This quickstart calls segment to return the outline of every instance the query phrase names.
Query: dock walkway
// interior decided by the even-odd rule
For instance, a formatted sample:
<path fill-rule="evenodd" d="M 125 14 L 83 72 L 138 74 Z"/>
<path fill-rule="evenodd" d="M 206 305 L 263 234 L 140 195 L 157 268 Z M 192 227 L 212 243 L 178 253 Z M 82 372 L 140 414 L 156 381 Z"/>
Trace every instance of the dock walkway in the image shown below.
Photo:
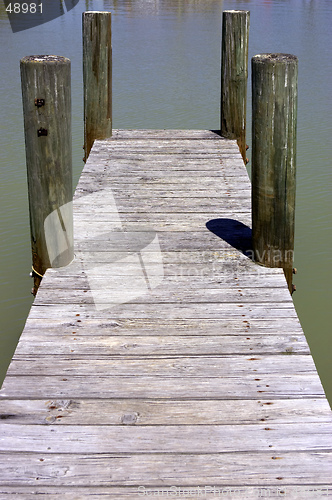
<path fill-rule="evenodd" d="M 74 499 L 101 498 L 134 499 L 146 496 L 192 498 L 324 498 L 332 493 L 332 416 L 282 271 L 259 266 L 250 259 L 250 182 L 236 143 L 211 131 L 115 130 L 112 139 L 96 141 L 77 185 L 74 201 L 75 259 L 68 267 L 46 271 L 0 393 L 0 498 L 15 497 L 29 499 L 40 493 L 48 498 Z"/>

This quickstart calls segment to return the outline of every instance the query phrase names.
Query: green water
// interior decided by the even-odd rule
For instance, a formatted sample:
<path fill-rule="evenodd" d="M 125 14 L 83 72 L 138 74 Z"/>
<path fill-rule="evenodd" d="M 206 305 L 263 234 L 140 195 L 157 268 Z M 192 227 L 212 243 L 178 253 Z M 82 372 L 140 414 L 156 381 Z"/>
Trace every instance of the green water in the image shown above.
<path fill-rule="evenodd" d="M 331 357 L 332 353 L 331 316 L 331 215 L 332 59 L 331 41 L 332 5 L 331 0 L 254 0 L 240 1 L 202 0 L 130 0 L 80 1 L 75 8 L 60 18 L 38 27 L 13 34 L 0 1 L 0 168 L 1 273 L 0 300 L 1 324 L 0 347 L 0 380 L 4 376 L 32 303 L 30 270 L 31 262 L 19 61 L 24 55 L 53 54 L 69 57 L 72 62 L 72 101 L 74 186 L 83 166 L 81 14 L 84 10 L 107 10 L 113 12 L 113 128 L 182 128 L 219 129 L 221 13 L 225 9 L 245 9 L 251 11 L 249 57 L 262 52 L 285 52 L 297 55 L 299 59 L 299 88 L 295 265 L 299 271 L 294 280 L 297 287 L 294 302 L 328 398 L 332 401 Z M 250 145 L 250 107 L 248 103 L 248 141 Z M 250 104 L 250 74 L 247 99 Z"/>

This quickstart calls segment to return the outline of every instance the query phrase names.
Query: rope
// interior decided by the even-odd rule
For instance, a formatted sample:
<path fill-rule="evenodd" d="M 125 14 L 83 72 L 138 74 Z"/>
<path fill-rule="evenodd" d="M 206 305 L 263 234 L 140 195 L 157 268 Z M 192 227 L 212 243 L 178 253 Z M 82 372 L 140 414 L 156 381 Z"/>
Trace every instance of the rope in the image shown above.
<path fill-rule="evenodd" d="M 35 270 L 33 266 L 32 265 L 32 269 L 33 273 L 34 273 L 41 278 L 43 278 L 44 275 L 42 275 Z"/>

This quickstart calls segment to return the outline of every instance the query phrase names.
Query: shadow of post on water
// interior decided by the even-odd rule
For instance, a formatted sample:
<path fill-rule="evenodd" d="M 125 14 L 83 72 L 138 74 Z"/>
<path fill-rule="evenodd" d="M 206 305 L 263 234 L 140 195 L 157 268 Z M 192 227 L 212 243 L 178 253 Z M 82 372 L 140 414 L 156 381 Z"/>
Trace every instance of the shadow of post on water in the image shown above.
<path fill-rule="evenodd" d="M 218 218 L 208 221 L 206 224 L 207 229 L 217 236 L 225 241 L 233 247 L 240 251 L 252 260 L 253 260 L 252 242 L 252 232 L 251 228 L 241 222 L 234 219 L 226 218 Z"/>

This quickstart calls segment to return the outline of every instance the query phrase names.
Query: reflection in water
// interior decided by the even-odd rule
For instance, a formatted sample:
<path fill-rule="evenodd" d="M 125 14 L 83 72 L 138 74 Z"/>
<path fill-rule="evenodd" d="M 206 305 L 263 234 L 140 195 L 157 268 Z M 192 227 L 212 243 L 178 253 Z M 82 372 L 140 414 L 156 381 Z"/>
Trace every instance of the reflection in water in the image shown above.
<path fill-rule="evenodd" d="M 153 0 L 103 0 L 104 10 L 114 10 L 118 13 L 119 12 L 127 13 L 134 17 L 141 15 L 143 16 L 158 15 L 164 15 L 168 13 L 172 15 L 179 15 L 187 13 L 195 13 L 195 14 L 214 11 L 212 10 L 221 8 L 222 0 Z"/>

